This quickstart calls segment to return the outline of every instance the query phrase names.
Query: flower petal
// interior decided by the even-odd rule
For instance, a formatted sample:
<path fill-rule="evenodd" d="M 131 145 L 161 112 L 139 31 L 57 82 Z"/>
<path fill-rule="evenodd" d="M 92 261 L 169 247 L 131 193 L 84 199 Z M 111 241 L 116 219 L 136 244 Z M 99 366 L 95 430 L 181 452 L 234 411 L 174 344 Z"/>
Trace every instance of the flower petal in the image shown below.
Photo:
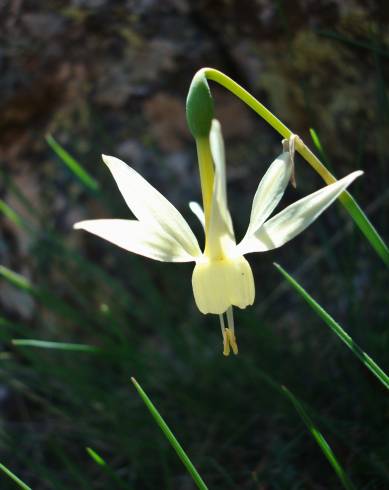
<path fill-rule="evenodd" d="M 250 265 L 244 257 L 240 256 L 233 259 L 203 261 L 199 260 L 196 264 L 192 277 L 192 283 L 195 300 L 197 306 L 202 313 L 222 314 L 231 306 L 237 306 L 242 309 L 253 304 L 255 296 L 255 288 L 254 281 Z"/>
<path fill-rule="evenodd" d="M 120 247 L 131 252 L 136 253 L 155 260 L 167 262 L 187 262 L 195 260 L 177 240 L 159 227 L 155 227 L 147 225 L 135 220 L 109 219 L 100 219 L 98 220 L 90 220 L 78 222 L 74 226 L 75 229 L 83 229 Z"/>
<path fill-rule="evenodd" d="M 190 201 L 192 202 L 189 202 L 189 207 L 192 212 L 197 218 L 201 224 L 204 230 L 205 228 L 205 217 L 204 212 L 201 206 L 198 202 L 194 201 Z"/>
<path fill-rule="evenodd" d="M 342 179 L 317 191 L 294 203 L 286 208 L 264 224 L 257 232 L 247 238 L 239 244 L 238 249 L 239 253 L 246 254 L 246 253 L 267 251 L 281 246 L 296 236 L 311 224 L 357 177 L 364 173 L 361 171 L 355 171 Z"/>
<path fill-rule="evenodd" d="M 226 183 L 225 156 L 224 145 L 220 123 L 214 119 L 212 125 L 210 135 L 210 146 L 215 168 L 214 184 L 209 229 L 207 235 L 207 241 L 206 245 L 208 254 L 215 258 L 223 256 L 226 246 L 235 246 L 235 240 L 231 218 L 227 204 Z"/>
<path fill-rule="evenodd" d="M 247 230 L 246 235 L 251 235 L 259 229 L 274 210 L 280 201 L 291 177 L 293 164 L 289 151 L 285 151 L 273 161 L 259 184 L 255 195 L 253 201 L 249 225 Z"/>
<path fill-rule="evenodd" d="M 103 155 L 103 159 L 110 170 L 126 203 L 138 220 L 144 224 L 150 224 L 153 228 L 161 228 L 165 233 L 178 242 L 188 255 L 193 256 L 199 256 L 201 253 L 197 240 L 186 221 L 177 209 L 158 191 L 133 169 L 122 161 L 114 157 Z"/>

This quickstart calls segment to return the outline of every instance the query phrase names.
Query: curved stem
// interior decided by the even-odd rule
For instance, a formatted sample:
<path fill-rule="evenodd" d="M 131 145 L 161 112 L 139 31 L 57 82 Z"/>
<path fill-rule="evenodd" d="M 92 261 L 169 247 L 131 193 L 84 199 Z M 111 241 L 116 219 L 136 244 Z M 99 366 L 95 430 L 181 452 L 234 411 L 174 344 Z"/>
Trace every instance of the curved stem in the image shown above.
<path fill-rule="evenodd" d="M 229 77 L 216 69 L 210 68 L 204 68 L 204 73 L 207 79 L 214 81 L 223 86 L 230 91 L 244 102 L 270 125 L 280 134 L 287 139 L 294 133 L 284 124 L 260 102 L 241 86 Z M 300 154 L 316 171 L 323 179 L 328 184 L 334 183 L 336 179 L 327 169 L 322 163 L 303 142 L 300 138 L 297 138 L 295 148 Z"/>
<path fill-rule="evenodd" d="M 285 138 L 289 138 L 293 134 L 291 130 L 245 89 L 229 77 L 218 70 L 211 68 L 204 68 L 201 70 L 206 78 L 219 84 L 237 96 L 261 117 L 280 134 Z M 377 253 L 388 266 L 389 264 L 389 249 L 377 231 L 368 219 L 355 200 L 346 190 L 338 197 L 342 204 L 347 210 L 355 222 Z M 296 151 L 308 162 L 327 184 L 336 183 L 336 178 L 312 152 L 304 143 L 300 138 L 296 138 L 295 147 Z"/>

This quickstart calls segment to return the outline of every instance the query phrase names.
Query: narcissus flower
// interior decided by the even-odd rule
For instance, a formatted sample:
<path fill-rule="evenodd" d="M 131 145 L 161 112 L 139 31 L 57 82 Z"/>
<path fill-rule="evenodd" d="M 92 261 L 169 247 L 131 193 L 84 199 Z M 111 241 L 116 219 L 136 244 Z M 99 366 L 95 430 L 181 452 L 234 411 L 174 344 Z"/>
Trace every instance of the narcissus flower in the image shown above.
<path fill-rule="evenodd" d="M 224 146 L 219 121 L 213 120 L 209 135 L 197 139 L 204 212 L 198 204 L 191 204 L 191 208 L 203 224 L 205 232 L 205 247 L 203 253 L 194 234 L 180 212 L 161 194 L 132 168 L 117 158 L 103 155 L 103 159 L 110 170 L 123 197 L 136 220 L 108 219 L 81 221 L 73 226 L 77 229 L 83 229 L 127 250 L 159 261 L 172 262 L 195 262 L 192 280 L 193 292 L 197 307 L 204 314 L 219 314 L 223 340 L 223 353 L 228 356 L 231 348 L 236 355 L 238 351 L 234 330 L 233 307 L 245 308 L 254 303 L 255 288 L 252 270 L 244 255 L 253 252 L 262 252 L 278 248 L 299 234 L 317 218 L 362 172 L 356 171 L 340 180 L 313 193 L 287 207 L 272 218 L 268 219 L 280 201 L 293 173 L 294 141 L 295 136 L 284 142 L 284 151 L 271 165 L 260 182 L 254 197 L 248 229 L 243 239 L 237 245 L 227 202 Z M 224 319 L 225 313 L 227 321 L 227 328 Z"/>

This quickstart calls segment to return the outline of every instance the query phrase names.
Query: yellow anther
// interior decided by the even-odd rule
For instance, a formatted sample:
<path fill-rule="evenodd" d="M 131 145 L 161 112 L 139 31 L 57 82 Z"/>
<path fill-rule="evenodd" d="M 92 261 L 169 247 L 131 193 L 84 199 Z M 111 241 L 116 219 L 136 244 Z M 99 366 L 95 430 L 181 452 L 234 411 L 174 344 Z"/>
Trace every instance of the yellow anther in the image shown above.
<path fill-rule="evenodd" d="M 232 349 L 233 352 L 236 356 L 238 353 L 238 348 L 235 335 L 233 331 L 228 328 L 225 329 L 227 338 L 229 343 L 229 345 Z"/>
<path fill-rule="evenodd" d="M 229 356 L 230 352 L 230 348 L 229 339 L 228 339 L 226 334 L 224 334 L 223 337 L 223 355 L 225 356 Z"/>

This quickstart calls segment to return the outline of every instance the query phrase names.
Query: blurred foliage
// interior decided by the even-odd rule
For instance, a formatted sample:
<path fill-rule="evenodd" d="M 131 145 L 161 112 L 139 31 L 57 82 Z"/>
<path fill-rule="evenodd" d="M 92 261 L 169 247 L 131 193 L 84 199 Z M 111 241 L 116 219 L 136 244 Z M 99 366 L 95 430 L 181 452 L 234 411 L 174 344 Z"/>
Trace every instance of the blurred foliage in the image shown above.
<path fill-rule="evenodd" d="M 0 406 L 2 416 L 0 460 L 34 489 L 193 488 L 191 480 L 129 384 L 132 375 L 143 385 L 210 488 L 271 489 L 339 489 L 339 482 L 281 390 L 283 384 L 303 402 L 357 488 L 380 490 L 388 487 L 388 397 L 384 389 L 284 282 L 271 264 L 275 259 L 295 276 L 385 371 L 388 367 L 387 271 L 339 206 L 334 206 L 308 230 L 283 249 L 252 258 L 258 296 L 254 308 L 236 312 L 240 356 L 224 359 L 217 318 L 201 315 L 195 308 L 190 285 L 191 265 L 157 264 L 70 229 L 81 218 L 124 217 L 129 215 L 98 155 L 110 152 L 130 162 L 188 216 L 187 201 L 200 196 L 193 144 L 185 125 L 184 104 L 187 89 L 195 70 L 208 64 L 222 69 L 253 92 L 308 143 L 310 126 L 318 132 L 327 160 L 338 177 L 361 167 L 366 173 L 351 190 L 382 235 L 388 237 L 387 146 L 389 115 L 387 92 L 388 62 L 388 7 L 377 2 L 296 2 L 134 1 L 76 0 L 71 2 L 51 1 L 37 8 L 32 3 L 12 1 L 0 4 L 1 123 L 0 148 L 2 194 L 0 252 L 2 265 L 22 275 L 0 280 L 1 325 Z M 226 133 L 230 200 L 238 235 L 245 229 L 251 197 L 266 166 L 281 151 L 278 137 L 237 102 L 220 90 L 216 90 L 216 110 Z M 99 184 L 99 190 L 87 189 L 48 147 L 43 136 L 50 132 Z M 322 184 L 299 158 L 297 162 L 297 191 L 287 190 L 285 205 Z M 16 345 L 12 339 L 31 339 L 98 347 L 93 353 Z M 4 475 L 0 475 L 1 488 L 16 488 Z M 107 464 L 99 465 L 86 450 L 87 446 Z"/>

